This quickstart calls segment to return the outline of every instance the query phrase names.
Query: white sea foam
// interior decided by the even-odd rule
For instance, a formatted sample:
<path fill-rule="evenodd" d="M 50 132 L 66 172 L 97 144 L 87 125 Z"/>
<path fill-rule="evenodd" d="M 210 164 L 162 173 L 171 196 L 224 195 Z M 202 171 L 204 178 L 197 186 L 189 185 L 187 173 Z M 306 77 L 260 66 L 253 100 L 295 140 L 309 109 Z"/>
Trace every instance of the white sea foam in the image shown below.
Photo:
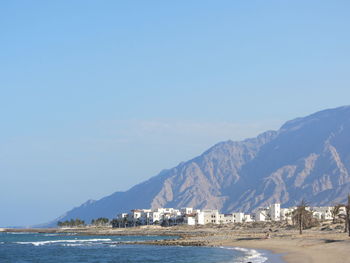
<path fill-rule="evenodd" d="M 74 247 L 83 246 L 87 244 L 82 244 L 80 243 L 76 244 L 72 243 L 74 244 L 64 244 L 61 246 Z"/>
<path fill-rule="evenodd" d="M 36 246 L 46 245 L 50 244 L 61 243 L 91 243 L 100 242 L 111 241 L 111 239 L 76 239 L 74 240 L 58 240 L 44 241 L 26 242 L 14 242 L 17 244 L 25 244 L 23 245 L 30 244 Z"/>
<path fill-rule="evenodd" d="M 250 249 L 237 247 L 222 247 L 220 248 L 231 249 L 243 252 L 245 254 L 243 258 L 235 259 L 235 262 L 242 262 L 240 263 L 247 262 L 258 263 L 262 263 L 267 262 L 268 258 L 261 253 L 254 249 Z"/>
<path fill-rule="evenodd" d="M 109 245 L 109 247 L 118 247 L 118 245 Z"/>
<path fill-rule="evenodd" d="M 33 232 L 5 232 L 8 234 L 16 235 L 20 235 L 33 234 Z"/>

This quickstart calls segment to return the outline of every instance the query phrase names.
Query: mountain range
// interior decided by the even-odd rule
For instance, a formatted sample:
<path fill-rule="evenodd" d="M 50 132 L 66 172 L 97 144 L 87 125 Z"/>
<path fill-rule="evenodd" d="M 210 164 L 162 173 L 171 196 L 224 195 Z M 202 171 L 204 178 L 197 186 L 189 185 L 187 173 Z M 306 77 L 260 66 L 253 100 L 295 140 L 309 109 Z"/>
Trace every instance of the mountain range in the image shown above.
<path fill-rule="evenodd" d="M 268 131 L 261 134 L 256 137 L 237 142 L 231 140 L 218 143 L 199 156 L 182 163 L 171 169 L 164 170 L 148 180 L 139 184 L 124 192 L 116 192 L 97 201 L 90 200 L 80 206 L 73 209 L 47 225 L 53 226 L 60 220 L 68 220 L 72 218 L 79 218 L 89 222 L 94 218 L 103 217 L 114 218 L 118 213 L 128 211 L 136 208 L 179 207 L 189 207 L 218 209 L 223 212 L 241 211 L 248 212 L 258 207 L 265 206 L 275 202 L 281 203 L 282 207 L 292 206 L 305 199 L 312 205 L 330 205 L 345 201 L 347 195 L 350 191 L 350 105 L 338 108 L 321 111 L 303 118 L 298 118 L 287 122 L 277 131 Z"/>

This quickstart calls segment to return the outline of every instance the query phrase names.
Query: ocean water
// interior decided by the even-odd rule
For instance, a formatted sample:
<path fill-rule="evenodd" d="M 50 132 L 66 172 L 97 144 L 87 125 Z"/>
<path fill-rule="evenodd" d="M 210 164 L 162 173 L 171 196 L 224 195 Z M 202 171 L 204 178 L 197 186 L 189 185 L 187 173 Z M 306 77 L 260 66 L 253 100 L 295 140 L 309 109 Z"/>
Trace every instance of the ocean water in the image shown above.
<path fill-rule="evenodd" d="M 244 263 L 250 262 L 254 263 L 271 262 L 266 254 L 256 250 L 236 248 L 192 247 L 140 245 L 129 244 L 128 242 L 135 241 L 170 239 L 175 237 L 157 236 L 81 236 L 73 234 L 48 234 L 26 233 L 0 233 L 0 263 L 74 263 L 78 262 L 101 263 L 115 263 L 138 262 L 143 263 L 150 262 L 155 263 L 159 262 L 174 263 L 198 263 L 196 262 L 221 263 L 231 262 Z"/>

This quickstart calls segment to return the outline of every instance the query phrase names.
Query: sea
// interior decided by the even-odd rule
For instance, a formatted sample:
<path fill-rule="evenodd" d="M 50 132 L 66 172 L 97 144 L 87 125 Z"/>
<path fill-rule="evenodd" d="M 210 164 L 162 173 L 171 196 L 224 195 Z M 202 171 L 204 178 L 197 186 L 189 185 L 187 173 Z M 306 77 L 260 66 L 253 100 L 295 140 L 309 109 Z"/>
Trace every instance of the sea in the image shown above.
<path fill-rule="evenodd" d="M 0 232 L 0 263 L 71 263 L 84 262 L 93 263 L 125 263 L 129 262 L 144 263 L 165 263 L 226 263 L 230 262 L 245 263 L 249 262 L 256 263 L 278 263 L 282 262 L 279 257 L 268 252 L 259 250 L 227 247 L 194 247 L 139 245 L 131 244 L 131 242 L 138 241 L 169 239 L 177 238 L 172 236 L 81 236 L 75 233 L 67 234 L 56 234 L 12 232 Z"/>

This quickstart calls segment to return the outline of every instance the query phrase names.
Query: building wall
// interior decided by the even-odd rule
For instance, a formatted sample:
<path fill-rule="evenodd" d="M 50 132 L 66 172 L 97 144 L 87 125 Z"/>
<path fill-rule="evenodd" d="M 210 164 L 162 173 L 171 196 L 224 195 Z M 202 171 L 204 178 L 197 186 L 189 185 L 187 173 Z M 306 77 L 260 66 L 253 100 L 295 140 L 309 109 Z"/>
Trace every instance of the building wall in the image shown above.
<path fill-rule="evenodd" d="M 313 216 L 318 219 L 321 220 L 332 220 L 332 211 L 333 207 L 312 207 L 311 210 L 313 212 Z"/>
<path fill-rule="evenodd" d="M 266 221 L 266 219 L 268 211 L 265 209 L 258 209 L 255 213 L 255 221 L 259 222 L 262 221 Z"/>
<path fill-rule="evenodd" d="M 250 214 L 246 214 L 245 216 L 244 214 L 244 222 L 253 222 L 253 219 L 252 219 Z"/>
<path fill-rule="evenodd" d="M 271 205 L 270 204 L 269 211 L 270 209 L 269 213 L 272 221 L 280 221 L 280 204 L 278 203 L 276 203 Z"/>
<path fill-rule="evenodd" d="M 244 220 L 244 213 L 238 212 L 232 214 L 233 216 L 233 222 L 236 223 L 242 223 Z"/>
<path fill-rule="evenodd" d="M 196 217 L 196 224 L 200 225 L 204 225 L 205 224 L 204 213 L 202 212 L 197 212 Z"/>
<path fill-rule="evenodd" d="M 185 207 L 187 208 L 181 208 L 181 214 L 185 215 L 188 214 L 192 214 L 193 212 L 193 208 Z"/>
<path fill-rule="evenodd" d="M 292 218 L 292 214 L 295 209 L 293 208 L 281 208 L 280 211 L 280 220 L 291 220 Z"/>
<path fill-rule="evenodd" d="M 184 223 L 188 225 L 192 225 L 192 226 L 196 225 L 196 218 L 191 216 L 189 217 L 185 217 L 184 219 Z"/>
<path fill-rule="evenodd" d="M 219 224 L 219 215 L 218 210 L 203 210 L 204 216 L 204 224 L 211 224 L 209 223 L 215 224 Z"/>

